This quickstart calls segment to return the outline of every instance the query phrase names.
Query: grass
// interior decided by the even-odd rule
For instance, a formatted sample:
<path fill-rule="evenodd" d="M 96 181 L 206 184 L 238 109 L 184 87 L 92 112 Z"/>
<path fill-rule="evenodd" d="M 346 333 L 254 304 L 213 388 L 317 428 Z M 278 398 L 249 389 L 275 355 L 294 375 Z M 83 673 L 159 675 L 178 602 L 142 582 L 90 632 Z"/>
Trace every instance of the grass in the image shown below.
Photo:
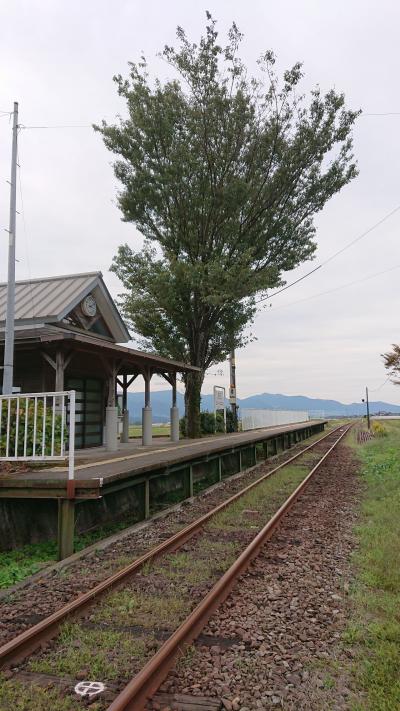
<path fill-rule="evenodd" d="M 48 711 L 51 709 L 57 709 L 57 711 L 76 711 L 77 706 L 76 700 L 69 696 L 62 697 L 57 689 L 24 684 L 12 679 L 7 681 L 0 673 L 0 708 L 3 711 L 27 711 L 28 709 L 33 711 Z"/>
<path fill-rule="evenodd" d="M 82 626 L 78 623 L 67 623 L 62 626 L 56 647 L 38 657 L 33 658 L 28 664 L 28 670 L 53 675 L 70 675 L 76 678 L 77 673 L 87 672 L 90 678 L 104 681 L 128 677 L 142 665 L 146 655 L 146 641 L 138 637 L 106 629 L 89 629 Z"/>
<path fill-rule="evenodd" d="M 359 446 L 352 442 L 361 462 L 361 475 L 364 486 L 361 522 L 356 531 L 360 545 L 355 556 L 357 578 L 352 594 L 354 605 L 353 617 L 344 636 L 344 642 L 353 646 L 357 654 L 352 668 L 356 687 L 363 692 L 362 699 L 353 704 L 352 711 L 394 711 L 400 708 L 400 484 L 400 423 L 391 421 L 384 424 L 388 435 Z"/>
<path fill-rule="evenodd" d="M 160 596 L 152 595 L 144 595 L 128 589 L 124 589 L 108 596 L 91 620 L 95 622 L 109 622 L 120 625 L 139 626 L 149 628 L 156 627 L 156 628 L 176 625 L 176 621 L 184 618 L 190 609 L 187 603 L 181 596 L 164 595 Z"/>
<path fill-rule="evenodd" d="M 153 425 L 152 432 L 153 436 L 164 436 L 169 437 L 170 433 L 170 427 L 169 423 L 167 424 Z M 142 436 L 142 425 L 130 425 L 129 430 L 129 437 L 138 437 L 138 438 Z"/>
<path fill-rule="evenodd" d="M 31 575 L 35 574 L 47 565 L 57 561 L 57 541 L 51 541 L 26 545 L 18 549 L 13 550 L 0 553 L 0 589 L 9 587 Z M 121 522 L 107 526 L 92 532 L 75 536 L 74 547 L 75 553 L 110 535 L 126 528 L 134 523 L 134 520 L 130 523 L 126 522 Z M 128 563 L 123 563 L 120 567 L 124 565 Z"/>
<path fill-rule="evenodd" d="M 265 516 L 274 513 L 281 504 L 285 501 L 288 496 L 305 477 L 309 471 L 309 467 L 294 465 L 288 465 L 265 480 L 231 505 L 212 518 L 208 525 L 212 529 L 229 530 L 233 528 L 237 529 L 239 521 L 242 529 L 257 529 L 266 523 Z M 260 514 L 259 519 L 256 512 Z"/>

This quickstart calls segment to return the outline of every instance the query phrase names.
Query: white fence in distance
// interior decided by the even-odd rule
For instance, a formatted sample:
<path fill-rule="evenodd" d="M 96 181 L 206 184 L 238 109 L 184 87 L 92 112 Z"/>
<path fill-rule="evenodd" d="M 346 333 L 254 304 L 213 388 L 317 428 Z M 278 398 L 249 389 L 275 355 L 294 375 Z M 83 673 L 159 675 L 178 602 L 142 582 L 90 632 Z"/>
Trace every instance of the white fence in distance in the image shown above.
<path fill-rule="evenodd" d="M 65 459 L 68 452 L 68 479 L 74 479 L 75 424 L 75 390 L 71 391 L 0 395 L 0 461 L 14 462 L 19 461 L 56 461 Z"/>
<path fill-rule="evenodd" d="M 297 423 L 309 421 L 309 413 L 305 411 L 292 411 L 260 409 L 242 409 L 240 415 L 243 431 L 257 429 L 266 427 Z"/>

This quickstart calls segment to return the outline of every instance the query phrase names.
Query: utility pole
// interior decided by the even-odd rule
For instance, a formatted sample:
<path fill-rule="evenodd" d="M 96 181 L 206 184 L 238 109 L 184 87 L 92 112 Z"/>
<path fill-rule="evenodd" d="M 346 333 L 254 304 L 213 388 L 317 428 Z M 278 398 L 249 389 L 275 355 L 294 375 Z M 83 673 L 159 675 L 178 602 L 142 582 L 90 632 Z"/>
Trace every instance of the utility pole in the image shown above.
<path fill-rule="evenodd" d="M 7 296 L 4 359 L 3 382 L 2 394 L 8 395 L 12 393 L 13 381 L 14 349 L 14 329 L 15 307 L 15 250 L 16 228 L 16 193 L 17 171 L 17 145 L 18 123 L 18 103 L 14 101 L 12 145 L 11 178 L 10 200 L 8 269 Z"/>
<path fill-rule="evenodd" d="M 366 403 L 367 413 L 367 423 L 368 431 L 370 428 L 370 421 L 369 402 L 368 387 L 366 387 L 366 399 L 362 398 L 362 402 L 364 402 Z"/>
<path fill-rule="evenodd" d="M 231 406 L 233 417 L 233 427 L 234 431 L 238 431 L 237 410 L 236 383 L 236 375 L 235 352 L 233 348 L 229 356 L 230 372 L 230 383 L 229 398 Z"/>
<path fill-rule="evenodd" d="M 367 421 L 368 431 L 370 428 L 370 419 L 369 404 L 368 387 L 366 387 L 366 397 L 367 415 Z"/>

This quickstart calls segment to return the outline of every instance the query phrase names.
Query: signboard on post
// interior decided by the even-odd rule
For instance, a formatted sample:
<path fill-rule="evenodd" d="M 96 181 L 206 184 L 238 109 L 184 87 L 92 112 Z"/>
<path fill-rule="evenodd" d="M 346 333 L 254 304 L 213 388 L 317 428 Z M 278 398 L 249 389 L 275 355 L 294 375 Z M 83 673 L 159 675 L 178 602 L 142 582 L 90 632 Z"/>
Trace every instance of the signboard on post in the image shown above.
<path fill-rule="evenodd" d="M 213 390 L 214 398 L 214 414 L 216 419 L 217 412 L 223 411 L 224 421 L 224 429 L 226 433 L 226 419 L 225 396 L 225 388 L 221 386 L 214 386 Z"/>

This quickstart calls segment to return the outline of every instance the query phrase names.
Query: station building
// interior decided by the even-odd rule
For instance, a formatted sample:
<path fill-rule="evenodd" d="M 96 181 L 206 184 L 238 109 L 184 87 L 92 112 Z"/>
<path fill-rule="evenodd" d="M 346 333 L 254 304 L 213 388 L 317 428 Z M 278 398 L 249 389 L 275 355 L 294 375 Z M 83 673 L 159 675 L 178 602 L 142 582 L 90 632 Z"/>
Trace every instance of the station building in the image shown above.
<path fill-rule="evenodd" d="M 127 406 L 127 390 L 138 376 L 144 379 L 145 405 L 142 411 L 143 445 L 151 444 L 152 421 L 151 398 L 151 379 L 154 374 L 164 377 L 171 386 L 171 439 L 176 442 L 179 437 L 179 413 L 176 403 L 176 374 L 198 369 L 192 366 L 133 349 L 125 345 L 130 339 L 130 334 L 105 284 L 101 272 L 92 272 L 16 282 L 14 372 L 14 388 L 23 393 L 76 391 L 76 448 L 85 448 L 105 445 L 109 451 L 117 450 L 118 444 L 118 411 L 116 399 L 117 387 L 122 393 L 122 415 L 123 423 L 121 441 L 127 443 L 129 436 L 129 414 Z M 7 284 L 0 284 L 0 362 L 3 362 L 5 330 Z"/>

